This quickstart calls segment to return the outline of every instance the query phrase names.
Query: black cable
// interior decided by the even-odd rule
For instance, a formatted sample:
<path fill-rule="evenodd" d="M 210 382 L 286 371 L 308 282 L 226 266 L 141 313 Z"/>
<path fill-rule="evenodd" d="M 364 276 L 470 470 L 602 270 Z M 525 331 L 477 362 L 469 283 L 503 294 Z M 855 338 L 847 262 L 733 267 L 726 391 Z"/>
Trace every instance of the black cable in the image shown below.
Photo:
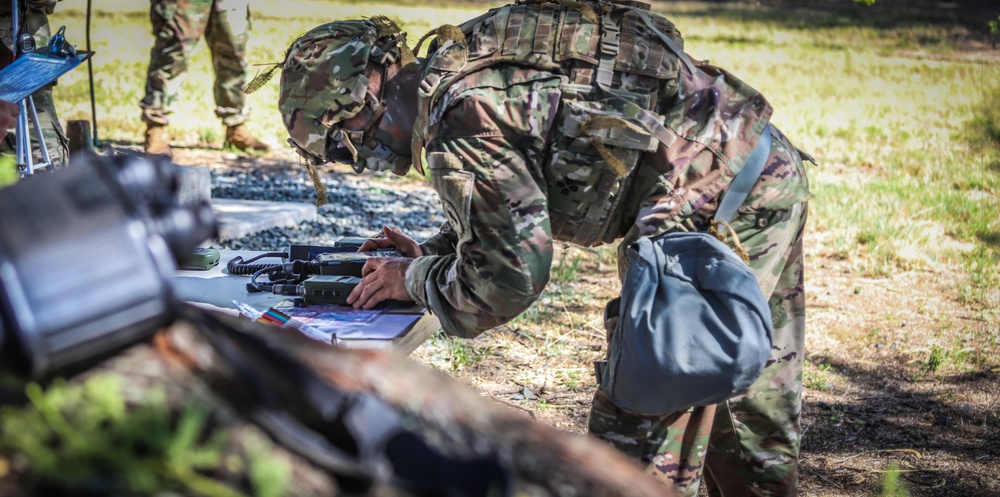
<path fill-rule="evenodd" d="M 262 267 L 253 273 L 250 283 L 247 284 L 247 290 L 252 293 L 255 292 L 271 291 L 274 283 L 258 283 L 257 278 L 261 275 L 266 273 L 270 277 L 272 273 L 281 270 L 281 264 L 277 265 L 273 265 L 268 267 Z M 261 267 L 265 265 L 257 265 Z"/>
<path fill-rule="evenodd" d="M 227 264 L 226 269 L 231 274 L 245 276 L 252 275 L 262 269 L 280 266 L 283 264 L 277 263 L 271 263 L 249 264 L 264 257 L 285 257 L 285 252 L 268 252 L 251 258 L 247 260 L 243 260 L 242 256 L 238 256 L 230 260 Z"/>
<path fill-rule="evenodd" d="M 92 135 L 93 147 L 99 147 L 98 132 L 96 114 L 96 105 L 94 85 L 94 80 L 92 64 L 93 54 L 87 60 L 91 109 Z M 90 27 L 91 29 L 91 0 L 87 0 L 85 33 L 86 43 L 86 50 L 91 53 Z"/>

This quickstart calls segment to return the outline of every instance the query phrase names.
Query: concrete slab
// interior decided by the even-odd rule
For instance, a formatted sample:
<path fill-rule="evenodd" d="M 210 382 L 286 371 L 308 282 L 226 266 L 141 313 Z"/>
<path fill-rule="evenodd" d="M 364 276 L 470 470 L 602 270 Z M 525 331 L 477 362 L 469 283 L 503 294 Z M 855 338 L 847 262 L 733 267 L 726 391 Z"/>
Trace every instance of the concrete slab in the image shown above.
<path fill-rule="evenodd" d="M 223 199 L 212 199 L 211 204 L 219 224 L 219 240 L 229 240 L 241 238 L 263 230 L 280 227 L 290 227 L 306 221 L 315 221 L 317 217 L 315 205 L 306 203 Z"/>

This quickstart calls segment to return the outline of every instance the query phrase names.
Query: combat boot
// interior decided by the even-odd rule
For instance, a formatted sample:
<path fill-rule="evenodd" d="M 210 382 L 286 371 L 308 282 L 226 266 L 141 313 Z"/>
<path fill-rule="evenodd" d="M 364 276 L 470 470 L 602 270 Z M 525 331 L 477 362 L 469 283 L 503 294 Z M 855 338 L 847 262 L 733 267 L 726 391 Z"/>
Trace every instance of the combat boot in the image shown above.
<path fill-rule="evenodd" d="M 232 147 L 244 152 L 260 152 L 262 153 L 270 151 L 270 146 L 262 142 L 252 135 L 245 124 L 234 125 L 227 128 L 224 148 Z"/>
<path fill-rule="evenodd" d="M 145 152 L 149 154 L 162 155 L 172 158 L 172 150 L 170 146 L 169 139 L 165 125 L 149 123 L 145 131 L 144 148 Z"/>

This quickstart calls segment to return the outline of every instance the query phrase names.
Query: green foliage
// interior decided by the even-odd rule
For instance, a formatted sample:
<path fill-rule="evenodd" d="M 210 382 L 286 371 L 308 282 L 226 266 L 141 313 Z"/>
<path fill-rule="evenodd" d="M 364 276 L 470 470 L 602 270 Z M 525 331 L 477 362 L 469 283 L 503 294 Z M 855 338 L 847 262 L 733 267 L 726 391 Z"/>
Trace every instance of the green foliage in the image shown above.
<path fill-rule="evenodd" d="M 559 259 L 556 263 L 552 265 L 550 273 L 551 282 L 557 284 L 572 283 L 577 281 L 582 261 L 582 257 L 580 251 L 573 249 L 566 249 L 561 252 Z"/>
<path fill-rule="evenodd" d="M 570 370 L 560 370 L 556 371 L 556 378 L 557 382 L 572 391 L 576 391 L 582 376 L 581 371 L 579 370 L 574 369 Z"/>
<path fill-rule="evenodd" d="M 225 432 L 220 429 L 211 434 L 208 425 L 211 407 L 202 401 L 190 400 L 172 414 L 162 389 L 150 389 L 141 404 L 128 406 L 121 392 L 122 378 L 116 375 L 104 374 L 91 377 L 81 386 L 58 381 L 45 390 L 36 384 L 27 385 L 26 393 L 31 403 L 24 407 L 3 407 L 0 411 L 0 453 L 22 453 L 31 464 L 25 477 L 27 488 L 43 488 L 49 491 L 73 493 L 82 489 L 108 495 L 152 495 L 164 492 L 185 492 L 211 497 L 236 497 L 247 495 L 209 477 L 222 469 Z M 250 472 L 255 496 L 275 497 L 283 493 L 288 480 L 289 468 L 266 458 L 263 451 L 251 454 Z"/>
<path fill-rule="evenodd" d="M 481 362 L 484 356 L 489 351 L 477 349 L 473 343 L 468 339 L 450 336 L 441 331 L 434 335 L 433 340 L 440 347 L 442 344 L 448 355 L 447 360 L 453 373 L 457 372 L 465 368 L 471 367 Z"/>
<path fill-rule="evenodd" d="M 842 424 L 844 420 L 845 411 L 837 407 L 832 407 L 829 414 L 828 420 L 831 425 L 838 426 Z"/>
<path fill-rule="evenodd" d="M 6 155 L 0 156 L 0 187 L 15 183 L 19 177 L 19 174 L 17 169 L 16 162 L 13 155 Z"/>
<path fill-rule="evenodd" d="M 923 362 L 922 367 L 923 371 L 931 373 L 936 372 L 941 366 L 945 359 L 945 350 L 935 344 L 931 349 L 927 359 Z"/>
<path fill-rule="evenodd" d="M 929 349 L 925 348 L 917 349 L 926 354 L 926 358 L 919 360 L 920 372 L 924 374 L 932 374 L 943 371 L 968 370 L 975 368 L 977 364 L 981 365 L 986 363 L 990 358 L 990 349 L 986 348 L 982 350 L 973 346 L 968 346 L 963 342 L 964 338 L 960 337 L 954 339 L 951 344 L 944 346 L 936 344 L 931 345 Z M 968 337 L 967 332 L 963 336 Z M 964 332 L 970 331 L 965 328 Z"/>
<path fill-rule="evenodd" d="M 813 364 L 807 361 L 807 366 L 803 371 L 803 385 L 808 388 L 819 391 L 828 391 L 831 386 L 828 376 L 828 372 L 832 371 L 832 366 L 828 363 L 822 363 L 815 366 L 815 370 L 808 366 Z"/>
<path fill-rule="evenodd" d="M 882 497 L 909 497 L 910 493 L 900 481 L 900 471 L 897 465 L 893 465 L 885 472 L 882 484 Z"/>
<path fill-rule="evenodd" d="M 257 497 L 280 497 L 286 494 L 286 490 L 290 484 L 292 473 L 291 464 L 288 460 L 271 457 L 268 453 L 264 439 L 248 436 L 247 447 L 249 463 L 248 472 L 249 479 Z"/>

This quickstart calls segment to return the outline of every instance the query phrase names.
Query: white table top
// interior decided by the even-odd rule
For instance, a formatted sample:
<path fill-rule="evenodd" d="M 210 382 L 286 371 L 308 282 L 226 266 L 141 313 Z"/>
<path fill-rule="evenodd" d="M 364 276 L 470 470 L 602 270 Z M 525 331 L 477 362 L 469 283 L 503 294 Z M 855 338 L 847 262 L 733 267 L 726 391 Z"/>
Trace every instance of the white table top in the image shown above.
<path fill-rule="evenodd" d="M 233 300 L 250 305 L 263 312 L 290 297 L 263 292 L 249 293 L 245 286 L 250 280 L 249 276 L 230 275 L 226 268 L 228 262 L 239 255 L 245 260 L 266 252 L 222 250 L 219 264 L 210 270 L 178 270 L 174 279 L 174 290 L 181 299 L 208 308 L 233 315 L 239 315 Z M 337 335 L 349 346 L 372 347 L 383 347 L 391 344 L 405 353 L 411 352 L 440 327 L 436 317 L 421 308 L 415 307 L 411 309 L 383 313 L 373 319 L 367 327 L 370 331 L 355 329 Z M 262 258 L 257 263 L 279 263 L 281 258 Z M 417 320 L 412 317 L 419 314 Z"/>

